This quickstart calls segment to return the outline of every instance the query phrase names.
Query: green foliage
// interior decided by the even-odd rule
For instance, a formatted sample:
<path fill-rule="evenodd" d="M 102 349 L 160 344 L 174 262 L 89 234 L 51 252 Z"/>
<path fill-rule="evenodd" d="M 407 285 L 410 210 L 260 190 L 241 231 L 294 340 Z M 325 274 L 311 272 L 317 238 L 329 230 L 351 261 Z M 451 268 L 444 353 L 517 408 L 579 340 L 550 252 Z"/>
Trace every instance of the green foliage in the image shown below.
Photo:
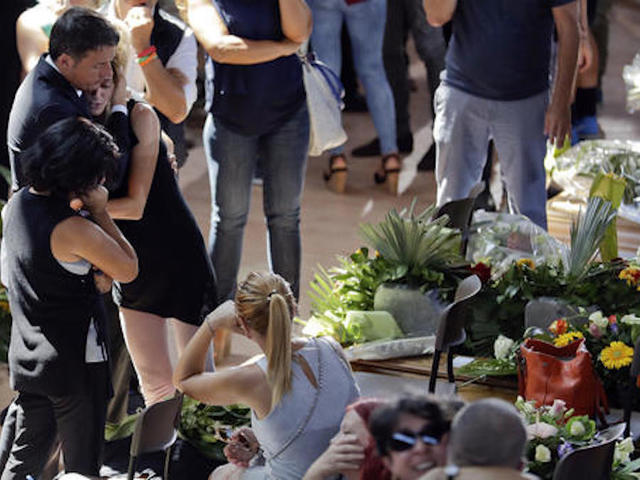
<path fill-rule="evenodd" d="M 406 269 L 388 262 L 386 258 L 379 254 L 370 257 L 368 248 L 362 247 L 348 257 L 338 257 L 339 265 L 327 270 L 319 266 L 310 285 L 309 295 L 311 302 L 312 320 L 317 335 L 331 335 L 344 346 L 363 342 L 359 325 L 347 322 L 347 311 L 371 311 L 374 307 L 374 295 L 379 286 L 387 282 L 401 282 L 406 279 Z M 426 268 L 421 271 L 420 276 L 414 279 L 420 289 L 424 291 L 434 288 L 439 288 L 442 299 L 448 299 L 453 294 L 459 274 L 455 269 L 445 269 L 438 271 Z M 305 324 L 304 320 L 296 319 L 300 323 Z"/>
<path fill-rule="evenodd" d="M 184 396 L 179 429 L 179 436 L 188 441 L 197 448 L 203 455 L 222 462 L 226 462 L 223 449 L 233 430 L 250 424 L 250 408 L 238 405 L 224 406 L 215 406 L 203 404 L 189 397 Z"/>
<path fill-rule="evenodd" d="M 588 265 L 578 283 L 564 271 L 562 264 L 543 264 L 530 268 L 520 266 L 514 263 L 502 276 L 483 288 L 475 299 L 467 327 L 468 338 L 466 345 L 471 354 L 492 357 L 493 342 L 500 333 L 512 339 L 522 338 L 524 332 L 524 311 L 527 301 L 541 297 L 555 297 L 574 307 L 599 306 L 606 315 L 617 313 L 635 313 L 640 315 L 640 296 L 634 287 L 628 286 L 626 282 L 618 278 L 620 273 L 628 264 L 623 259 L 607 263 L 593 262 Z"/>
<path fill-rule="evenodd" d="M 363 237 L 372 247 L 376 249 L 396 273 L 397 280 L 412 286 L 419 286 L 427 271 L 441 270 L 457 263 L 463 263 L 460 253 L 461 238 L 460 231 L 446 227 L 448 220 L 446 215 L 435 219 L 431 219 L 436 212 L 435 205 L 428 206 L 421 214 L 414 214 L 416 200 L 414 199 L 408 211 L 403 210 L 399 214 L 394 208 L 389 212 L 383 221 L 376 225 L 364 224 L 359 227 Z"/>

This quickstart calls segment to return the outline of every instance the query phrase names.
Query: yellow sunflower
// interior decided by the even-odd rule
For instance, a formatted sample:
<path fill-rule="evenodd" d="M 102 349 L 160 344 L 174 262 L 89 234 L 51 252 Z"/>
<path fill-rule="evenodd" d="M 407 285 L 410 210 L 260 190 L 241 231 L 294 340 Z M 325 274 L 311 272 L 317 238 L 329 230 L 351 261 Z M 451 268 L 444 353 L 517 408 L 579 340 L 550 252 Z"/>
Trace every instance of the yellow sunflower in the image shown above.
<path fill-rule="evenodd" d="M 582 338 L 584 338 L 582 333 L 577 331 L 573 331 L 560 335 L 553 340 L 555 347 L 563 347 L 569 344 L 575 340 Z"/>
<path fill-rule="evenodd" d="M 535 264 L 533 260 L 529 258 L 521 258 L 523 259 L 518 259 L 516 262 L 516 266 L 521 269 L 526 266 L 527 267 L 532 270 L 536 269 L 535 268 Z"/>
<path fill-rule="evenodd" d="M 600 360 L 607 369 L 619 369 L 631 364 L 633 359 L 634 349 L 622 342 L 618 341 L 612 341 L 610 345 L 602 350 L 600 356 Z"/>

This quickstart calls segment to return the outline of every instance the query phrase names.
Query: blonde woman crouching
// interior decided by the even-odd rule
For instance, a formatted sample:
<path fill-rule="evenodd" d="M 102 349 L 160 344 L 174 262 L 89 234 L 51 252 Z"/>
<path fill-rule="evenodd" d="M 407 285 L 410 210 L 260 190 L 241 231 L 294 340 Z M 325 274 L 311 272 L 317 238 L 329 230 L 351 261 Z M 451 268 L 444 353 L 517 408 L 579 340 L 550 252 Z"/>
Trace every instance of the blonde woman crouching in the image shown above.
<path fill-rule="evenodd" d="M 328 446 L 331 438 L 337 433 L 346 406 L 353 402 L 360 394 L 340 346 L 330 338 L 304 339 L 291 339 L 291 324 L 296 308 L 294 297 L 286 281 L 278 275 L 265 273 L 252 273 L 238 287 L 235 300 L 223 303 L 210 315 L 190 341 L 175 370 L 174 383 L 179 390 L 202 402 L 214 405 L 245 404 L 252 409 L 252 432 L 247 429 L 233 437 L 225 452 L 232 463 L 214 471 L 211 478 L 247 478 L 288 480 L 302 478 L 310 465 Z M 225 328 L 244 335 L 258 345 L 265 354 L 243 364 L 212 373 L 203 371 L 208 347 L 216 330 Z M 261 451 L 266 462 L 264 466 L 248 466 L 256 463 L 254 457 Z"/>

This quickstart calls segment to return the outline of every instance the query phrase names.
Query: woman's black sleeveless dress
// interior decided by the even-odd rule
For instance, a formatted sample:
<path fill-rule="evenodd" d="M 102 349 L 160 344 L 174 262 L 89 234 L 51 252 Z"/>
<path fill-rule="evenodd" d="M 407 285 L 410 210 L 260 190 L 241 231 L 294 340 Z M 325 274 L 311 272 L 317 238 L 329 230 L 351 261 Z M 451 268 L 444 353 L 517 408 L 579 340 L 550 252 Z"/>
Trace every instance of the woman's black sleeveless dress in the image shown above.
<path fill-rule="evenodd" d="M 176 177 L 168 161 L 166 148 L 162 140 L 153 178 L 142 219 L 136 221 L 116 220 L 117 225 L 136 251 L 139 261 L 139 276 L 130 283 L 114 282 L 113 297 L 119 306 L 168 318 L 172 317 L 190 324 L 200 325 L 206 315 L 216 307 L 217 292 L 214 272 L 199 228 L 179 189 Z M 117 198 L 126 195 L 128 188 L 126 180 L 123 185 L 110 195 Z M 131 128 L 132 146 L 138 142 Z M 130 114 L 135 102 L 130 100 L 128 107 Z"/>

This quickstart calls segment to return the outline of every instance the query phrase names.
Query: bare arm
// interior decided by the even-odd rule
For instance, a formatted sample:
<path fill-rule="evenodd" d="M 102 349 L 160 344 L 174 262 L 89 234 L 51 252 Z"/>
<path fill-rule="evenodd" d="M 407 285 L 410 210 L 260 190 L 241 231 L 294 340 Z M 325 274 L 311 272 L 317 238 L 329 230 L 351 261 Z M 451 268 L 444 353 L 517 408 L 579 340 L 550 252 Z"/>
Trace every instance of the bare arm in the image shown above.
<path fill-rule="evenodd" d="M 105 209 L 108 193 L 105 187 L 99 186 L 79 198 L 84 206 L 91 214 L 94 222 L 77 216 L 66 219 L 55 227 L 52 233 L 50 242 L 53 255 L 57 260 L 69 262 L 85 259 L 110 277 L 121 282 L 129 282 L 135 279 L 138 273 L 138 262 L 136 253 L 109 216 Z"/>
<path fill-rule="evenodd" d="M 432 26 L 439 27 L 450 21 L 452 19 L 457 6 L 457 0 L 424 0 L 424 7 L 428 21 Z"/>
<path fill-rule="evenodd" d="M 49 40 L 43 31 L 35 23 L 37 19 L 33 10 L 31 9 L 22 13 L 19 17 L 16 24 L 16 39 L 17 47 L 24 73 L 29 73 L 36 65 L 41 55 L 48 50 Z"/>
<path fill-rule="evenodd" d="M 267 396 L 269 405 L 265 405 L 265 401 L 262 397 L 266 383 L 266 378 L 257 365 L 245 365 L 211 373 L 204 371 L 207 352 L 211 343 L 213 332 L 221 328 L 229 328 L 236 321 L 235 307 L 232 301 L 227 301 L 216 309 L 204 322 L 189 342 L 182 355 L 174 371 L 173 382 L 177 389 L 195 399 L 205 403 L 216 405 L 225 405 L 237 403 L 246 404 L 258 412 L 267 412 L 270 405 L 270 391 L 267 386 Z"/>
<path fill-rule="evenodd" d="M 280 14 L 280 19 L 284 36 L 295 43 L 302 43 L 308 39 L 312 30 L 312 17 L 310 9 L 304 0 L 279 0 Z"/>
<path fill-rule="evenodd" d="M 572 93 L 576 69 L 579 38 L 576 1 L 552 9 L 558 35 L 558 56 L 556 72 L 550 104 L 546 112 L 544 133 L 548 135 L 550 141 L 558 145 L 562 145 L 566 136 L 570 135 L 571 123 L 570 105 L 572 100 Z"/>
<path fill-rule="evenodd" d="M 145 80 L 146 91 L 145 96 L 147 100 L 173 122 L 178 123 L 185 119 L 189 109 L 183 88 L 184 84 L 184 75 L 178 75 L 163 65 L 158 57 L 141 67 Z M 124 21 L 128 28 L 131 36 L 131 43 L 135 53 L 142 53 L 150 47 L 151 34 L 154 26 L 153 13 L 151 8 L 147 6 L 135 6 L 129 10 Z M 194 44 L 193 55 L 196 56 L 196 49 Z"/>
<path fill-rule="evenodd" d="M 107 204 L 107 210 L 112 217 L 117 219 L 138 220 L 142 218 L 150 189 L 158 158 L 160 130 L 158 118 L 150 106 L 140 103 L 135 105 L 131 113 L 131 123 L 134 132 L 139 141 L 131 151 L 131 163 L 128 181 L 128 193 L 126 197 L 118 198 L 109 200 Z"/>
<path fill-rule="evenodd" d="M 594 54 L 590 37 L 590 32 L 587 13 L 587 0 L 579 0 L 578 6 L 579 12 L 578 16 L 579 20 L 578 26 L 579 36 L 578 68 L 578 72 L 581 73 L 589 69 L 594 61 Z"/>
<path fill-rule="evenodd" d="M 189 23 L 199 41 L 214 61 L 221 63 L 243 65 L 249 65 L 267 62 L 285 56 L 295 53 L 299 47 L 299 43 L 286 39 L 281 41 L 261 40 L 249 40 L 230 34 L 219 13 L 209 0 L 187 0 L 187 14 Z"/>

